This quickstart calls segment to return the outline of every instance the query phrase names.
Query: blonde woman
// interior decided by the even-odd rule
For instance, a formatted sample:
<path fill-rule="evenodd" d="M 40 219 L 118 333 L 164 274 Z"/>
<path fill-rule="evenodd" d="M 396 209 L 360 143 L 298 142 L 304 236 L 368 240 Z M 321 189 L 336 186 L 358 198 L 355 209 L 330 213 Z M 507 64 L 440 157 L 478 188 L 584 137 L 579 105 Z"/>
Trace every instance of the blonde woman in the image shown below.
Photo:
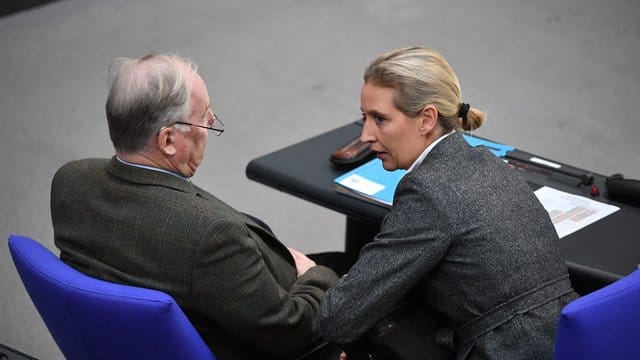
<path fill-rule="evenodd" d="M 361 95 L 361 106 L 364 122 L 361 140 L 370 143 L 386 170 L 408 169 L 395 192 L 393 207 L 385 219 L 374 241 L 363 248 L 355 265 L 322 299 L 320 316 L 323 335 L 332 342 L 343 344 L 357 340 L 391 311 L 392 307 L 410 292 L 418 292 L 418 307 L 441 320 L 431 333 L 420 335 L 446 349 L 448 353 L 416 354 L 414 358 L 434 358 L 450 356 L 462 359 L 551 359 L 558 317 L 562 307 L 577 296 L 570 284 L 565 263 L 560 254 L 557 235 L 547 214 L 526 182 L 486 148 L 471 148 L 462 137 L 461 130 L 472 130 L 482 125 L 486 114 L 463 102 L 457 77 L 443 56 L 435 51 L 420 47 L 397 49 L 378 57 L 366 68 Z"/>

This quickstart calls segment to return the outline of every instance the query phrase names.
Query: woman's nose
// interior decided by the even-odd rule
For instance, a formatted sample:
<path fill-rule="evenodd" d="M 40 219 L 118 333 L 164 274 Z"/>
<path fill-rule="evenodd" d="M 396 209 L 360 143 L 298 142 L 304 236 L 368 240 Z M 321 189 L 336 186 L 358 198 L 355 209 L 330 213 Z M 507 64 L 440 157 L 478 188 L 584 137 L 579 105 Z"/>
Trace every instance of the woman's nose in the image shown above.
<path fill-rule="evenodd" d="M 375 141 L 375 137 L 372 132 L 371 129 L 370 123 L 365 120 L 364 123 L 360 138 L 360 141 L 365 142 L 371 142 Z"/>

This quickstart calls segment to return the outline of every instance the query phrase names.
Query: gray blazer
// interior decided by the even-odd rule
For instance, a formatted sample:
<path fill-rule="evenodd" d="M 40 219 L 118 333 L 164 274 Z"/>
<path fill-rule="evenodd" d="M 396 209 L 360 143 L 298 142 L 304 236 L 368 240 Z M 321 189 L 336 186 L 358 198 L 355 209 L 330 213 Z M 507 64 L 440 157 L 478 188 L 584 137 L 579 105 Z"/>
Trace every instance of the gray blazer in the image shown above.
<path fill-rule="evenodd" d="M 113 159 L 87 159 L 68 163 L 58 170 L 52 182 L 51 209 L 56 245 L 61 251 L 60 258 L 85 274 L 110 281 L 161 290 L 173 296 L 219 359 L 279 358 L 298 353 L 320 340 L 318 313 L 320 299 L 326 289 L 338 280 L 333 270 L 320 266 L 314 267 L 298 278 L 294 261 L 287 249 L 273 234 L 223 202 L 190 182 L 168 174 L 127 165 Z"/>
<path fill-rule="evenodd" d="M 444 139 L 432 149 L 420 166 L 404 176 L 396 190 L 393 207 L 384 220 L 374 241 L 363 248 L 355 265 L 323 298 L 320 313 L 322 334 L 333 342 L 344 343 L 353 341 L 374 325 L 412 288 L 420 293 L 423 307 L 443 321 L 436 341 L 455 351 L 458 359 L 551 359 L 558 317 L 562 307 L 577 296 L 569 285 L 566 266 L 559 251 L 557 235 L 548 215 L 524 180 L 501 160 L 484 148 L 471 148 L 459 132 Z M 437 335 L 429 334 L 431 341 Z"/>

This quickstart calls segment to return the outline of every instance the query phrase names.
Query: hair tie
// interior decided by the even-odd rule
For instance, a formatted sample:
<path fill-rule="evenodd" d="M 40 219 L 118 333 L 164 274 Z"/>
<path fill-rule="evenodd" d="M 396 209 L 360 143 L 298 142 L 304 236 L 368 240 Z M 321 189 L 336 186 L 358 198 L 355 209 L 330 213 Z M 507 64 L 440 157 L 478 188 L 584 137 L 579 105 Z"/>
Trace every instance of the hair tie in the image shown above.
<path fill-rule="evenodd" d="M 467 114 L 470 108 L 470 105 L 467 103 L 462 103 L 461 102 L 460 107 L 458 114 L 458 117 L 464 119 L 466 119 Z"/>

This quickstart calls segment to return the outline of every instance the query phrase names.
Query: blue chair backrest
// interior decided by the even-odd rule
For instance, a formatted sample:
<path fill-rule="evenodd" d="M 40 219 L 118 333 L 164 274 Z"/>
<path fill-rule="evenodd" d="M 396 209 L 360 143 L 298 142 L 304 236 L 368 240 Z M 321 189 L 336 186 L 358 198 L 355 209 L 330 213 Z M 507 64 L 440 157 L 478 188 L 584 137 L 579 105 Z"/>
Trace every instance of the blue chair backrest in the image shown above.
<path fill-rule="evenodd" d="M 601 289 L 581 297 L 566 305 L 561 314 L 559 322 L 555 348 L 555 359 L 559 360 L 574 359 L 586 360 L 595 359 L 640 359 L 640 269 Z"/>
<path fill-rule="evenodd" d="M 182 359 L 215 360 L 214 356 L 172 297 L 163 292 L 108 282 L 90 277 L 70 267 L 38 242 L 26 237 L 11 235 L 9 239 L 9 247 L 17 270 L 33 302 L 58 346 L 68 360 L 83 359 Z"/>

